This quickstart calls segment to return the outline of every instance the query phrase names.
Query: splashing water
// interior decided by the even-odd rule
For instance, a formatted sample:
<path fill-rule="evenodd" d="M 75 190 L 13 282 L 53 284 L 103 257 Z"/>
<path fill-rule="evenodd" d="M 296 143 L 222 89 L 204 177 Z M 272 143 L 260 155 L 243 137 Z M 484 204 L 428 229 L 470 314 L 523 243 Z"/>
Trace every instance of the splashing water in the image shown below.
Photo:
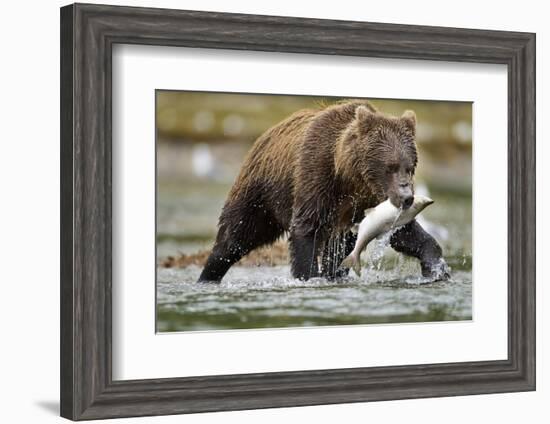
<path fill-rule="evenodd" d="M 382 261 L 386 248 L 390 246 L 390 240 L 395 230 L 391 230 L 376 238 L 370 243 L 372 246 L 368 251 L 368 262 L 366 262 L 371 264 L 368 266 L 369 270 L 380 270 L 382 265 Z"/>
<path fill-rule="evenodd" d="M 390 241 L 392 236 L 400 227 L 395 227 L 396 223 L 400 217 L 403 211 L 403 207 L 401 206 L 390 228 L 390 230 L 382 234 L 376 238 L 370 243 L 373 246 L 369 250 L 368 256 L 370 260 L 370 265 L 368 265 L 369 272 L 374 270 L 380 271 L 382 264 L 382 260 L 384 256 L 386 250 L 390 245 Z"/>

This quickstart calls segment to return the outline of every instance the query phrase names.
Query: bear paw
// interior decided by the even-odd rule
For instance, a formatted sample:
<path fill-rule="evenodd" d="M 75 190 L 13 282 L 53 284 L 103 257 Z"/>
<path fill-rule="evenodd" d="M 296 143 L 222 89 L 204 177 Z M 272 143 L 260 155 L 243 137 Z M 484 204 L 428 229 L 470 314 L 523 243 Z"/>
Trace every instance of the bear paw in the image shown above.
<path fill-rule="evenodd" d="M 430 278 L 433 282 L 438 281 L 448 281 L 451 277 L 451 270 L 444 259 L 441 257 L 434 260 L 423 261 L 421 264 L 422 272 L 423 277 Z"/>

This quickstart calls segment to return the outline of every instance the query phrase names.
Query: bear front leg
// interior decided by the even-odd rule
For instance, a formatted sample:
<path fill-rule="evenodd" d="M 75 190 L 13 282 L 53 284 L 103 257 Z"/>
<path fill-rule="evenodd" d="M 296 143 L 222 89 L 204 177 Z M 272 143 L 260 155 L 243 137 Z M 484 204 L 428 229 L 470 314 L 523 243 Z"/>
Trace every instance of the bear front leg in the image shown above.
<path fill-rule="evenodd" d="M 354 234 L 350 231 L 349 231 L 330 238 L 325 245 L 323 252 L 321 270 L 321 275 L 328 279 L 336 279 L 348 276 L 349 268 L 341 268 L 340 265 L 345 258 L 351 253 L 355 245 L 357 238 L 357 234 Z"/>
<path fill-rule="evenodd" d="M 325 232 L 321 230 L 316 230 L 304 232 L 299 229 L 292 229 L 289 240 L 290 246 L 291 271 L 294 278 L 305 280 L 319 275 L 318 257 L 320 250 L 326 239 Z"/>
<path fill-rule="evenodd" d="M 450 278 L 450 271 L 442 255 L 442 249 L 434 238 L 421 227 L 415 219 L 401 228 L 393 234 L 390 240 L 391 246 L 397 251 L 416 258 L 420 260 L 422 275 L 425 277 L 430 277 L 436 280 L 446 280 Z"/>

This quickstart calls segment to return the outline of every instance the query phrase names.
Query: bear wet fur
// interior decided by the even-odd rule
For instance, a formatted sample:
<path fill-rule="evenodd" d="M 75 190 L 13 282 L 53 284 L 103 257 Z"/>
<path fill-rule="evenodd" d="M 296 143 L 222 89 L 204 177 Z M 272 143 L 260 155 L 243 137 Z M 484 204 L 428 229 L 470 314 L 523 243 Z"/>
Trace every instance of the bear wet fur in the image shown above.
<path fill-rule="evenodd" d="M 350 230 L 353 224 L 362 221 L 365 209 L 375 206 L 387 198 L 396 206 L 409 207 L 412 200 L 414 172 L 417 164 L 417 153 L 415 141 L 416 119 L 414 112 L 407 111 L 400 117 L 389 116 L 381 113 L 367 100 L 347 100 L 329 106 L 299 111 L 268 130 L 257 139 L 246 157 L 221 213 L 214 247 L 200 276 L 199 281 L 220 281 L 231 266 L 253 249 L 273 243 L 285 233 L 289 233 L 291 271 L 294 278 L 307 279 L 317 276 L 336 278 L 346 275 L 349 270 L 338 268 L 341 262 L 353 249 L 355 237 Z M 441 274 L 442 252 L 437 242 L 415 220 L 393 233 L 390 242 L 395 250 L 419 259 L 423 276 L 449 277 L 447 272 Z"/>

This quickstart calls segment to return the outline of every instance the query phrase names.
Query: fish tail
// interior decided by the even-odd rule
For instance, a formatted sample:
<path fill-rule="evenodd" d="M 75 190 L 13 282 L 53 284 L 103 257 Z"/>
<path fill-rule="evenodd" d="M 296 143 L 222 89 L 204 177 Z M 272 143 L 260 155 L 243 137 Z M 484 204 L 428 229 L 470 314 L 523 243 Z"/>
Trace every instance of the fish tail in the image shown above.
<path fill-rule="evenodd" d="M 359 258 L 352 254 L 351 254 L 345 258 L 341 263 L 341 267 L 346 268 L 352 268 L 357 275 L 357 276 L 361 276 L 361 266 Z"/>

